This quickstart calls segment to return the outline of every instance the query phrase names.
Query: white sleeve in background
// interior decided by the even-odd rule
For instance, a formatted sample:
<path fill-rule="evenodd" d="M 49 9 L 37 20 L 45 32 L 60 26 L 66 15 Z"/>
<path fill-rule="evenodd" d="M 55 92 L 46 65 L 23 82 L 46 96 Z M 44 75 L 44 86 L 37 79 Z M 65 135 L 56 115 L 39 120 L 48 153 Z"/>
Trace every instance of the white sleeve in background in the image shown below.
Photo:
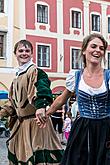
<path fill-rule="evenodd" d="M 75 84 L 75 71 L 73 70 L 71 70 L 68 75 L 66 79 L 66 87 L 70 92 L 74 92 Z"/>

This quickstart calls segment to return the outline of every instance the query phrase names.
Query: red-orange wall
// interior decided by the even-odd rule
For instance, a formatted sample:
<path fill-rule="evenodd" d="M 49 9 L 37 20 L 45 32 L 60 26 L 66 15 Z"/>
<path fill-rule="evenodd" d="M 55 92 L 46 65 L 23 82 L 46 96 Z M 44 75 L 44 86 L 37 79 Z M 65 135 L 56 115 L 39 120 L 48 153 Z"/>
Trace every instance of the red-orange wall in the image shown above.
<path fill-rule="evenodd" d="M 26 0 L 26 28 L 29 29 L 35 29 L 35 2 L 37 2 L 37 0 L 33 0 L 29 1 L 31 0 Z M 50 24 L 50 31 L 53 32 L 57 32 L 57 13 L 56 0 L 50 0 L 52 1 L 48 0 L 43 0 L 41 1 L 47 3 L 50 7 L 49 6 L 50 11 L 49 9 Z"/>
<path fill-rule="evenodd" d="M 107 15 L 110 15 L 110 4 L 107 8 Z"/>
<path fill-rule="evenodd" d="M 26 14 L 25 12 L 26 18 L 26 29 L 35 29 L 35 7 L 34 3 L 37 2 L 35 0 L 31 0 L 31 4 L 30 1 L 30 0 L 25 0 L 26 2 L 25 1 L 26 7 L 25 5 L 25 10 Z"/>
<path fill-rule="evenodd" d="M 33 59 L 35 63 L 36 61 L 36 42 L 39 43 L 51 44 L 51 65 L 52 63 L 51 69 L 45 69 L 45 71 L 52 72 L 57 72 L 57 68 L 56 70 L 57 66 L 57 40 L 56 39 L 43 37 L 37 36 L 27 35 L 26 38 L 32 42 L 34 49 L 34 59 Z"/>
<path fill-rule="evenodd" d="M 90 12 L 97 12 L 101 14 L 101 5 L 98 3 L 91 2 L 90 5 Z"/>
<path fill-rule="evenodd" d="M 63 4 L 64 18 L 63 16 L 64 26 L 63 24 L 64 30 L 64 34 L 69 34 L 70 33 L 69 28 L 70 30 L 70 8 L 75 7 L 73 8 L 78 8 L 82 10 L 82 3 L 83 5 L 82 0 L 77 0 L 77 4 L 76 1 L 70 0 L 69 1 L 68 3 L 68 0 L 63 0 L 64 3 Z"/>

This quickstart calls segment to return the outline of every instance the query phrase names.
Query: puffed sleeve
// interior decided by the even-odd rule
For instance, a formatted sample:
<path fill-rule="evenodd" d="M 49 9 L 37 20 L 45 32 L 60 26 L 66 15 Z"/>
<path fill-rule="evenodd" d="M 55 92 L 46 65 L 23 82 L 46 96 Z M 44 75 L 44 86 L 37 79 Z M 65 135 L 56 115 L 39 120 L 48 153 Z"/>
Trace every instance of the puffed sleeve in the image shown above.
<path fill-rule="evenodd" d="M 49 79 L 47 74 L 42 70 L 38 68 L 38 72 L 37 83 L 36 81 L 35 85 L 37 89 L 37 97 L 35 101 L 35 106 L 37 109 L 42 108 L 44 108 L 49 105 L 53 102 L 52 92 L 50 88 L 50 85 L 51 83 Z"/>
<path fill-rule="evenodd" d="M 71 70 L 68 75 L 66 79 L 66 87 L 70 92 L 74 92 L 75 86 L 75 71 Z"/>

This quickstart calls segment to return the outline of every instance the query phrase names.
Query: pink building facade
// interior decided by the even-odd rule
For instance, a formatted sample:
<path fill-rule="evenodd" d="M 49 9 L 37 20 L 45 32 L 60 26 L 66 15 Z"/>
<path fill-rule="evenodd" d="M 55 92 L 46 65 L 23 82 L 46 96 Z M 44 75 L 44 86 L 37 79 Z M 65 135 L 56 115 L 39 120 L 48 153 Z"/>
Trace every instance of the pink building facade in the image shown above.
<path fill-rule="evenodd" d="M 103 67 L 110 68 L 110 4 L 109 0 L 108 1 L 102 0 L 62 0 L 30 0 L 25 0 L 25 14 L 24 23 L 25 37 L 33 43 L 34 49 L 34 53 L 33 60 L 39 68 L 41 68 L 47 72 L 52 83 L 51 87 L 54 94 L 55 93 L 64 90 L 65 86 L 65 80 L 69 71 L 72 69 L 74 70 L 82 68 L 82 64 L 79 53 L 81 47 L 82 39 L 87 35 L 95 32 L 103 34 L 107 41 L 109 45 L 106 54 L 106 58 L 107 64 Z"/>

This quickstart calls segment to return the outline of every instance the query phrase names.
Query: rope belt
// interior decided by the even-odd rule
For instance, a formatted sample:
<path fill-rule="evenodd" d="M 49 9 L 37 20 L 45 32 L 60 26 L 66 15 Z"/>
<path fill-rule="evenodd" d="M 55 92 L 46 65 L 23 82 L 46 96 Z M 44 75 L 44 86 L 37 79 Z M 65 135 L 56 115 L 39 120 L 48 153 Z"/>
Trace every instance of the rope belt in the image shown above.
<path fill-rule="evenodd" d="M 16 129 L 6 142 L 7 147 L 9 145 L 9 141 L 14 137 L 20 127 L 20 125 L 23 121 L 24 120 L 30 119 L 31 118 L 35 118 L 35 114 L 31 114 L 33 115 L 25 116 L 21 117 L 23 116 L 17 116 L 17 118 L 19 121 L 19 123 Z"/>

